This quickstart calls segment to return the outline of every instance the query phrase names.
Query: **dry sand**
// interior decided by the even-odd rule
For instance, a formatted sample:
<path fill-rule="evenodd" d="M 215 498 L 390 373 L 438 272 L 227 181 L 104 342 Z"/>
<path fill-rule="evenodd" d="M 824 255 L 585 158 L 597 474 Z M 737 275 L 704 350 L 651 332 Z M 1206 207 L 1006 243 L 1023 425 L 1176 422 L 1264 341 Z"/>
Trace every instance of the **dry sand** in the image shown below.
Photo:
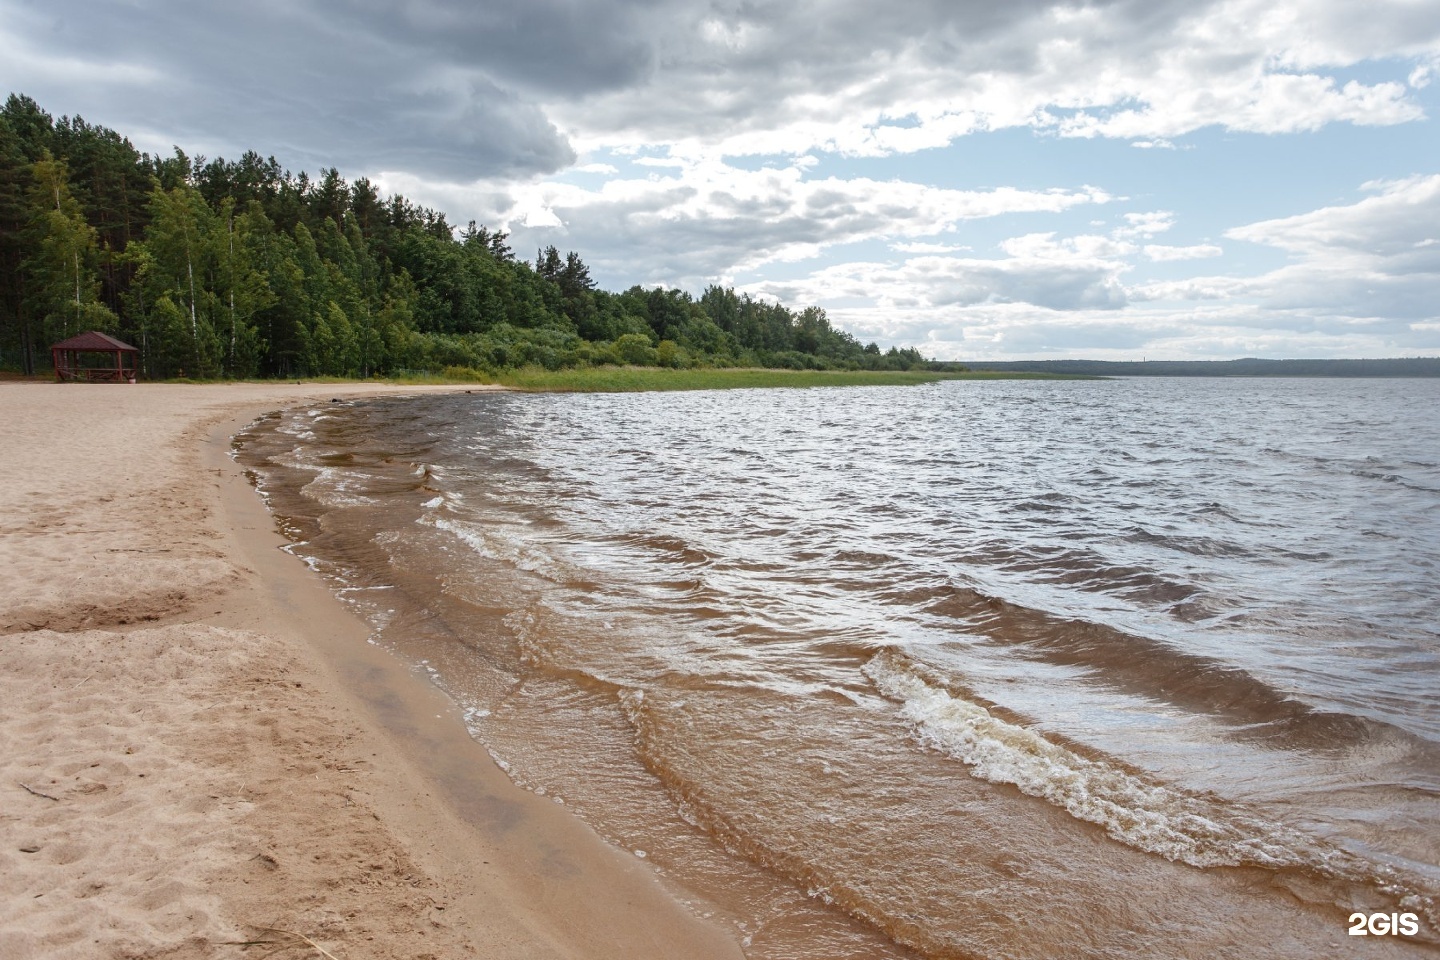
<path fill-rule="evenodd" d="M 320 385 L 69 385 L 0 383 L 0 958 L 254 958 L 288 944 L 281 957 L 735 958 L 742 955 L 730 930 L 699 917 L 634 857 L 608 846 L 560 807 L 511 785 L 465 732 L 449 703 L 407 668 L 366 641 L 366 631 L 283 545 L 261 503 L 228 456 L 228 437 L 256 415 L 295 403 L 425 389 Z"/>

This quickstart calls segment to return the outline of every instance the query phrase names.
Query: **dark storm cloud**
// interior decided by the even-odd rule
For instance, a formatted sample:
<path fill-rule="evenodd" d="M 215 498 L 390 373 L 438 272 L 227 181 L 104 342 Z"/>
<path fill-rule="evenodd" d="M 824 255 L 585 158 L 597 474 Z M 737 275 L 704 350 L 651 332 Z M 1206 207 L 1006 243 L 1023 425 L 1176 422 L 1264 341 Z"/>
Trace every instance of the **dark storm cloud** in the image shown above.
<path fill-rule="evenodd" d="M 433 41 L 442 24 L 349 15 L 338 7 L 262 3 L 206 6 L 162 1 L 125 4 L 2 4 L 8 41 L 22 54 L 0 69 L 0 80 L 59 112 L 78 113 L 141 139 L 165 137 L 186 147 L 235 154 L 247 148 L 278 155 L 287 164 L 311 168 L 331 164 L 356 172 L 401 168 L 423 176 L 455 180 L 552 172 L 573 162 L 575 153 L 522 83 L 460 55 L 461 37 L 444 46 Z M 572 58 L 555 69 L 571 83 L 580 83 L 588 70 L 598 82 L 614 82 L 614 66 L 603 61 Z M 507 34 L 516 58 L 542 45 L 520 19 Z M 79 74 L 70 66 L 81 59 L 91 68 Z M 565 52 L 565 38 L 548 35 Z"/>
<path fill-rule="evenodd" d="M 536 0 L 521 2 L 466 3 L 453 0 L 414 0 L 402 4 L 382 0 L 314 0 L 310 16 L 321 22 L 347 22 L 351 29 L 381 36 L 457 65 L 483 69 L 519 88 L 569 97 L 634 85 L 648 76 L 653 66 L 653 45 L 647 31 L 664 3 L 660 0 Z"/>

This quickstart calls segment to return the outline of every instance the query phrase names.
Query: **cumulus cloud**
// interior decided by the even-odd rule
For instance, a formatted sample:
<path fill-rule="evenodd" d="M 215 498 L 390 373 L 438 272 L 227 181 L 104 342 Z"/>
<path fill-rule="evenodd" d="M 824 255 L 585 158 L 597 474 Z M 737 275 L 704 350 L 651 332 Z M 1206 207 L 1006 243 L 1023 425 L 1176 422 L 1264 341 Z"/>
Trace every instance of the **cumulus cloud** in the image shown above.
<path fill-rule="evenodd" d="M 1131 303 L 1123 310 L 1053 310 L 1027 302 L 978 304 L 936 312 L 931 309 L 839 306 L 828 311 L 830 318 L 863 338 L 917 347 L 928 356 L 951 360 L 1092 358 L 1097 359 L 1230 359 L 1243 356 L 1316 357 L 1434 355 L 1440 340 L 1440 325 L 1371 323 L 1363 324 L 1257 308 L 1254 304 L 1228 302 L 1199 305 L 1187 309 Z"/>
<path fill-rule="evenodd" d="M 511 209 L 500 214 L 524 248 L 552 243 L 588 251 L 594 267 L 634 274 L 634 260 L 644 264 L 646 282 L 699 283 L 728 277 L 772 263 L 802 261 L 837 246 L 870 240 L 903 241 L 947 234 L 964 222 L 1010 214 L 1062 212 L 1079 206 L 1111 202 L 1110 194 L 1093 187 L 1031 191 L 1009 188 L 954 190 L 901 180 L 880 181 L 867 178 L 810 177 L 805 162 L 750 171 L 712 159 L 684 163 L 672 172 L 641 178 L 612 178 L 592 188 L 568 183 L 544 182 L 513 188 Z"/>
<path fill-rule="evenodd" d="M 113 124 L 233 150 L 260 144 L 307 163 L 319 158 L 362 172 L 391 168 L 443 180 L 548 173 L 574 162 L 576 149 L 662 147 L 680 155 L 796 155 L 815 150 L 878 156 L 936 148 L 977 132 L 1027 126 L 1062 136 L 1131 138 L 1139 145 L 1162 146 L 1206 125 L 1269 133 L 1312 129 L 1334 122 L 1393 125 L 1422 116 L 1414 96 L 1440 52 L 1440 6 L 1398 0 L 1358 6 L 1338 0 L 1121 0 L 1080 6 L 1033 0 L 996 4 L 925 0 L 878 4 L 862 0 L 480 0 L 292 0 L 199 7 L 174 0 L 43 4 L 35 0 L 0 0 L 9 83 L 47 102 L 62 101 Z M 1374 83 L 1340 78 L 1337 69 L 1395 56 L 1423 62 Z M 105 84 L 75 66 L 78 51 L 113 51 L 84 61 L 104 68 Z"/>
<path fill-rule="evenodd" d="M 1153 244 L 1148 244 L 1143 247 L 1143 254 L 1149 259 L 1156 262 L 1167 262 L 1218 257 L 1225 253 L 1221 247 L 1211 244 L 1204 244 L 1185 246 L 1173 246 Z"/>
<path fill-rule="evenodd" d="M 1387 272 L 1405 271 L 1417 265 L 1433 268 L 1440 253 L 1436 248 L 1440 234 L 1440 174 L 1389 181 L 1372 181 L 1361 186 L 1372 195 L 1354 204 L 1327 207 L 1297 216 L 1264 221 L 1228 230 L 1226 237 L 1275 246 L 1306 258 L 1327 261 L 1376 258 L 1383 261 Z"/>
<path fill-rule="evenodd" d="M 1128 299 L 1119 279 L 1124 264 L 1099 259 L 1068 257 L 1052 258 L 1028 254 L 996 259 L 925 255 L 911 257 L 899 263 L 853 262 L 819 269 L 801 280 L 752 284 L 752 292 L 797 302 L 847 301 L 870 304 L 869 309 L 882 314 L 920 313 L 938 324 L 952 308 L 1022 304 L 1054 311 L 1113 310 L 1123 307 Z M 872 319 L 860 323 L 866 329 L 875 326 Z"/>
<path fill-rule="evenodd" d="M 1131 299 L 1138 302 L 1155 301 L 1182 301 L 1231 300 L 1249 295 L 1254 290 L 1254 281 L 1247 278 L 1220 276 L 1203 276 L 1174 281 L 1163 281 L 1138 284 L 1129 288 L 1128 293 Z"/>
<path fill-rule="evenodd" d="M 1292 255 L 1292 263 L 1255 280 L 1251 286 L 1256 295 L 1275 307 L 1307 309 L 1360 318 L 1435 319 L 1440 313 L 1435 291 L 1440 288 L 1440 174 L 1365 184 L 1372 195 L 1354 204 L 1327 207 L 1297 216 L 1260 222 L 1228 231 L 1227 238 L 1279 247 Z"/>
<path fill-rule="evenodd" d="M 1094 261 L 1111 260 L 1127 256 L 1135 252 L 1135 245 L 1114 236 L 1083 235 L 1057 239 L 1055 232 L 1030 234 L 1005 240 L 1000 245 L 1002 250 L 1014 258 L 1036 260 Z"/>
<path fill-rule="evenodd" d="M 1232 242 L 1259 244 L 1287 252 L 1293 262 L 1254 276 L 1221 275 L 1126 282 L 1139 263 L 1220 257 L 1226 252 L 1215 244 L 1172 246 L 1136 242 L 1176 228 L 1176 217 L 1168 211 L 1131 212 L 1108 235 L 1041 232 L 1015 236 L 999 243 L 1000 257 L 920 255 L 892 263 L 866 262 L 827 266 L 794 281 L 752 284 L 753 291 L 793 302 L 832 301 L 831 317 L 864 337 L 913 345 L 942 358 L 1090 357 L 1377 356 L 1412 355 L 1440 351 L 1440 306 L 1433 294 L 1440 286 L 1440 174 L 1365 184 L 1369 196 L 1355 202 L 1233 228 L 1224 235 Z"/>
<path fill-rule="evenodd" d="M 1174 226 L 1174 214 L 1170 211 L 1151 211 L 1147 212 L 1132 212 L 1124 215 L 1125 225 L 1115 230 L 1114 235 L 1119 238 L 1150 238 L 1169 230 Z"/>
<path fill-rule="evenodd" d="M 1440 47 L 1440 15 L 1429 5 L 1393 0 L 1358 16 L 1353 5 L 1333 0 L 1227 0 L 1207 3 L 1109 3 L 1081 6 L 1028 2 L 993 5 L 927 0 L 881 5 L 856 0 L 717 2 L 696 7 L 701 30 L 662 29 L 655 35 L 656 60 L 646 83 L 624 91 L 604 90 L 556 108 L 562 126 L 584 146 L 606 146 L 616 141 L 664 143 L 689 152 L 761 154 L 823 149 L 859 155 L 883 155 L 937 147 L 974 132 L 1029 126 L 1063 136 L 1132 138 L 1148 146 L 1172 145 L 1173 138 L 1207 126 L 1266 133 L 1310 130 L 1334 122 L 1382 125 L 1416 120 L 1423 114 L 1402 77 L 1371 83 L 1341 79 L 1335 72 L 1371 58 L 1432 56 Z M 696 126 L 697 115 L 719 121 Z"/>
<path fill-rule="evenodd" d="M 902 253 L 923 254 L 945 254 L 971 250 L 969 246 L 938 243 L 914 242 L 898 242 L 889 244 L 891 250 Z"/>

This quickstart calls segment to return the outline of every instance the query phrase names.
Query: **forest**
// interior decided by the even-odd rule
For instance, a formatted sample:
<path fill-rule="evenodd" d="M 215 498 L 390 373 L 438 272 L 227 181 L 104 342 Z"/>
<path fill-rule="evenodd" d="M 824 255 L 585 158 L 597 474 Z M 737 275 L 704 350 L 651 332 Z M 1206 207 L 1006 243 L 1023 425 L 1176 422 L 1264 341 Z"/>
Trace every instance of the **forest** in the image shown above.
<path fill-rule="evenodd" d="M 70 116 L 56 120 L 29 97 L 11 93 L 0 112 L 0 370 L 47 374 L 50 344 L 91 329 L 106 332 L 139 348 L 144 378 L 267 378 L 391 376 L 459 368 L 487 371 L 536 366 L 550 370 L 602 365 L 906 370 L 930 365 L 913 349 L 882 351 L 833 326 L 818 306 L 798 310 L 712 285 L 697 297 L 681 290 L 635 286 L 620 293 L 598 289 L 580 255 L 547 247 L 531 262 L 516 258 L 504 234 L 473 223 L 458 229 L 441 213 L 380 192 L 365 178 L 348 182 L 332 167 L 313 179 L 251 151 L 234 161 L 186 155 L 151 156 L 111 129 Z"/>

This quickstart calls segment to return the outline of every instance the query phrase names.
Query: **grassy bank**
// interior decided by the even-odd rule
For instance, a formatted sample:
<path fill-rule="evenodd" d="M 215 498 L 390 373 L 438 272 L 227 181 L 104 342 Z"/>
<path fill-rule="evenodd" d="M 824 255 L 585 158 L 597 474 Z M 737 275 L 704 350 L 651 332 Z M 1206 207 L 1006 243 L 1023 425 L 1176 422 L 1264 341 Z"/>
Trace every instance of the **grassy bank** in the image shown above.
<path fill-rule="evenodd" d="M 552 371 L 536 368 L 503 371 L 492 374 L 475 372 L 472 377 L 455 370 L 448 371 L 450 382 L 467 381 L 493 383 L 523 391 L 546 392 L 622 392 L 748 388 L 912 385 L 955 379 L 1066 379 L 1051 375 L 984 372 L 882 371 L 801 371 L 751 368 L 673 369 L 646 367 L 595 367 Z"/>
<path fill-rule="evenodd" d="M 621 392 L 775 387 L 799 387 L 918 384 L 944 379 L 943 375 L 917 372 L 823 371 L 802 371 L 749 368 L 677 369 L 642 367 L 596 367 L 554 371 L 532 368 L 498 372 L 491 381 L 519 390 L 551 392 Z"/>
<path fill-rule="evenodd" d="M 293 380 L 249 380 L 245 383 L 285 382 L 338 385 L 383 382 L 411 385 L 495 384 L 526 392 L 629 392 L 752 388 L 786 388 L 913 385 L 948 380 L 1042 380 L 1105 379 L 1100 377 L 1009 371 L 806 371 L 754 368 L 682 369 L 607 366 L 550 371 L 536 367 L 490 372 L 452 367 L 441 373 L 412 373 L 379 381 L 332 376 L 314 376 Z M 27 376 L 0 370 L 0 381 L 55 383 L 53 374 Z M 188 378 L 172 378 L 155 382 L 188 384 L 234 382 L 225 380 L 196 380 Z"/>

